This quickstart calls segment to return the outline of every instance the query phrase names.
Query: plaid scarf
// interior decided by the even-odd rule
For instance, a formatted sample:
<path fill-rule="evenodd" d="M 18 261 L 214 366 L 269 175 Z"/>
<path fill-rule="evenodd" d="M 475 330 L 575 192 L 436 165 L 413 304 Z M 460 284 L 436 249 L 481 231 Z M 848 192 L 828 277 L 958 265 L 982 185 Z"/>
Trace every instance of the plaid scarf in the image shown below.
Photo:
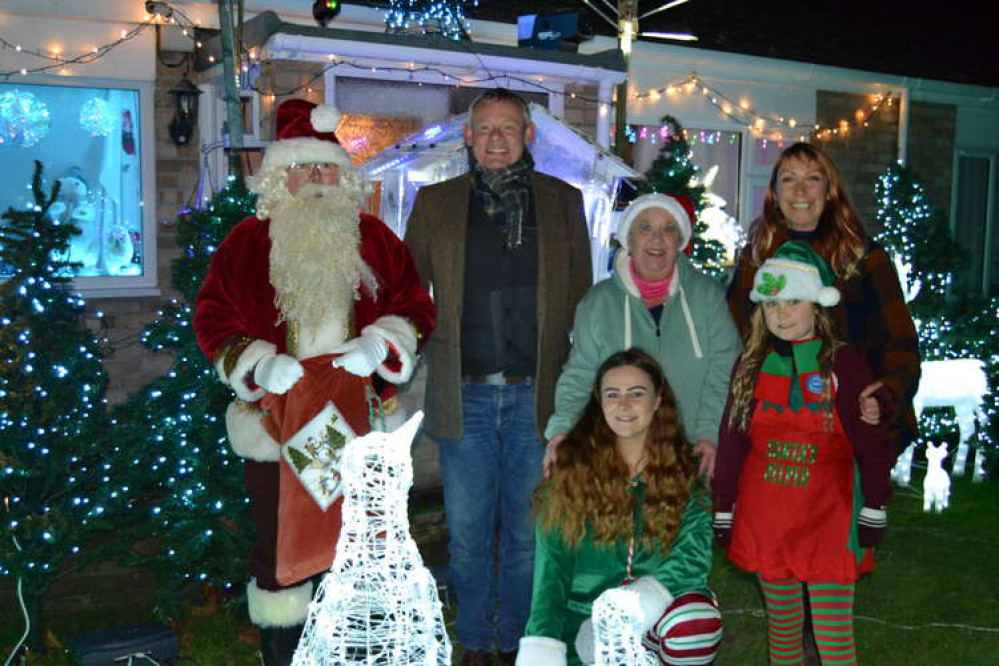
<path fill-rule="evenodd" d="M 494 171 L 486 169 L 476 162 L 470 153 L 474 175 L 474 190 L 482 203 L 486 213 L 492 221 L 498 225 L 505 226 L 506 234 L 505 249 L 512 249 L 520 246 L 523 242 L 522 227 L 527 214 L 531 191 L 531 178 L 534 168 L 534 160 L 526 149 L 521 158 L 515 163 L 504 169 Z"/>

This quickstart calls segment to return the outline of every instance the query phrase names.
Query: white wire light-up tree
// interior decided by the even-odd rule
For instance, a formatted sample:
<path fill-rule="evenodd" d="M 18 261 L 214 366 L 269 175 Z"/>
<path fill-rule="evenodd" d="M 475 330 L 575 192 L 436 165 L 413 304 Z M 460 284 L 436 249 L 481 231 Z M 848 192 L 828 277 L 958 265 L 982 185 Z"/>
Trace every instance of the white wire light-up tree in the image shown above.
<path fill-rule="evenodd" d="M 344 448 L 341 471 L 345 486 L 342 529 L 333 566 L 322 582 L 310 607 L 307 623 L 293 662 L 293 666 L 448 666 L 451 662 L 451 648 L 444 624 L 435 581 L 421 559 L 415 543 L 410 534 L 407 513 L 407 495 L 412 482 L 411 444 L 423 417 L 419 412 L 404 426 L 392 433 L 375 432 L 350 441 Z"/>
<path fill-rule="evenodd" d="M 580 0 L 587 6 L 618 31 L 619 47 L 624 56 L 626 72 L 628 70 L 633 42 L 640 37 L 647 37 L 680 41 L 696 41 L 698 37 L 687 33 L 671 32 L 639 31 L 639 21 L 685 3 L 690 0 L 670 0 L 640 14 L 639 9 L 639 0 L 618 0 L 616 6 L 609 0 L 598 0 L 604 7 L 604 11 L 597 6 L 597 0 Z M 617 88 L 615 151 L 621 156 L 627 137 L 626 132 L 627 116 L 628 81 L 624 80 Z"/>
<path fill-rule="evenodd" d="M 605 591 L 595 600 L 592 611 L 594 642 L 594 656 L 596 666 L 658 666 L 658 658 L 642 644 L 642 619 L 639 595 L 625 587 L 617 587 Z"/>

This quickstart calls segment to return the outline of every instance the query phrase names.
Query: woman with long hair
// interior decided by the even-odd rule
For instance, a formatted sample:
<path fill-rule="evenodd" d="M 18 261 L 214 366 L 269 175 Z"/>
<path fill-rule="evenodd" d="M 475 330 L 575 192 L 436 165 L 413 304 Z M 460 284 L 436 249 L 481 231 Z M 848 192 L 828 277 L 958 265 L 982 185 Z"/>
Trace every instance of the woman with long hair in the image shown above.
<path fill-rule="evenodd" d="M 884 418 L 889 422 L 889 436 L 897 453 L 917 437 L 916 421 L 911 401 L 918 387 L 920 364 L 917 333 L 903 296 L 895 268 L 885 249 L 870 239 L 849 200 L 836 165 L 820 148 L 806 143 L 795 143 L 782 152 L 772 170 L 763 212 L 750 226 L 747 245 L 742 250 L 726 296 L 733 319 L 743 337 L 747 335 L 755 305 L 750 298 L 756 274 L 760 266 L 790 239 L 804 241 L 831 267 L 835 275 L 835 286 L 842 295 L 840 302 L 827 310 L 841 338 L 860 348 L 877 379 L 862 392 L 860 399 L 869 404 L 877 401 Z M 900 419 L 888 411 L 894 405 L 900 406 Z"/>
<path fill-rule="evenodd" d="M 663 663 L 706 664 L 712 662 L 721 634 L 721 622 L 713 596 L 706 588 L 711 559 L 711 532 L 707 492 L 698 483 L 698 464 L 679 419 L 675 396 L 657 362 L 641 349 L 633 348 L 613 354 L 599 367 L 584 413 L 562 442 L 550 476 L 536 491 L 538 529 L 532 609 L 517 661 L 518 666 L 553 666 L 582 663 L 592 652 L 592 634 L 582 626 L 589 617 L 594 600 L 607 589 L 627 584 L 639 594 L 647 648 L 658 651 Z M 676 644 L 680 635 L 695 644 Z"/>

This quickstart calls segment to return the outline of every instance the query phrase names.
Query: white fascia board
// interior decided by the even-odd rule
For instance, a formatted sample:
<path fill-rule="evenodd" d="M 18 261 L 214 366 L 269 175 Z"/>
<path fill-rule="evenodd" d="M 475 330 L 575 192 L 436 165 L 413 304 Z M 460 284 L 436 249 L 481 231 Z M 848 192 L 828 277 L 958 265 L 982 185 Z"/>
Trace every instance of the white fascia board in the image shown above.
<path fill-rule="evenodd" d="M 373 62 L 392 62 L 398 67 L 405 67 L 408 63 L 458 69 L 468 72 L 490 72 L 497 75 L 503 74 L 548 77 L 570 81 L 617 84 L 625 79 L 624 72 L 580 65 L 459 51 L 441 50 L 380 43 L 372 43 L 279 33 L 268 38 L 260 55 L 260 60 L 292 60 L 328 63 L 331 53 L 343 59 L 363 59 Z"/>

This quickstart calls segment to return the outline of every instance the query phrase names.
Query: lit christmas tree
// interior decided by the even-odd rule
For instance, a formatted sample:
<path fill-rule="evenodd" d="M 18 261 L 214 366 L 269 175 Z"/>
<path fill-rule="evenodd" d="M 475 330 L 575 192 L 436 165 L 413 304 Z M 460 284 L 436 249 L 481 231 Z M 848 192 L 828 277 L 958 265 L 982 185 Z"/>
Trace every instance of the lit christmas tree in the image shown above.
<path fill-rule="evenodd" d="M 707 204 L 705 197 L 705 186 L 695 183 L 700 169 L 691 159 L 690 147 L 684 135 L 684 128 L 674 116 L 663 116 L 660 124 L 668 129 L 668 133 L 663 136 L 659 153 L 645 175 L 645 180 L 639 183 L 639 193 L 685 194 L 694 202 L 696 213 L 700 214 Z M 694 223 L 691 259 L 706 273 L 720 279 L 726 278 L 722 264 L 725 253 L 723 245 L 716 240 L 704 238 L 708 226 L 698 218 Z"/>
<path fill-rule="evenodd" d="M 191 323 L 194 301 L 216 247 L 235 224 L 254 211 L 254 198 L 237 179 L 200 210 L 181 215 L 178 222 L 178 240 L 183 252 L 173 265 L 173 284 L 183 297 L 163 309 L 141 337 L 144 344 L 155 351 L 170 351 L 176 358 L 172 369 L 130 398 L 115 414 L 125 436 L 148 444 L 148 468 L 135 470 L 155 486 L 145 507 L 151 520 L 136 537 L 154 537 L 162 549 L 152 555 L 138 558 L 138 562 L 151 565 L 167 584 L 161 585 L 162 605 L 176 603 L 178 586 L 195 581 L 226 589 L 246 581 L 246 557 L 252 543 L 253 529 L 243 483 L 241 459 L 231 451 L 225 429 L 224 414 L 233 394 L 218 378 L 214 368 L 198 349 Z"/>
<path fill-rule="evenodd" d="M 58 195 L 58 184 L 47 197 L 42 189 L 42 166 L 37 161 L 32 183 L 34 204 L 23 210 L 7 209 L 0 227 L 0 257 L 8 275 L 0 287 L 0 497 L 4 530 L 0 539 L 0 576 L 12 579 L 25 604 L 30 625 L 26 646 L 34 651 L 42 648 L 42 602 L 53 581 L 101 556 L 92 545 L 92 535 L 118 527 L 117 519 L 127 512 L 128 486 L 115 462 L 122 449 L 110 439 L 105 403 L 106 376 L 99 341 L 84 327 L 85 301 L 71 290 L 72 265 L 63 260 L 71 237 L 81 232 L 75 225 L 63 225 L 46 213 Z M 4 612 L 13 615 L 14 607 Z"/>
<path fill-rule="evenodd" d="M 874 239 L 886 247 L 900 265 L 900 278 L 911 299 L 909 305 L 919 333 L 921 354 L 924 361 L 969 358 L 983 360 L 990 387 L 976 431 L 977 444 L 984 447 L 991 459 L 990 466 L 996 469 L 999 440 L 999 298 L 987 298 L 977 294 L 960 293 L 953 287 L 955 274 L 964 268 L 963 252 L 954 240 L 943 216 L 933 209 L 923 187 L 909 169 L 893 163 L 880 177 L 874 189 L 878 206 L 877 218 L 883 229 Z M 921 442 L 957 441 L 957 423 L 950 409 L 926 409 L 920 420 Z"/>
<path fill-rule="evenodd" d="M 478 0 L 398 0 L 390 0 L 385 19 L 386 31 L 392 33 L 439 34 L 450 39 L 459 40 L 470 40 L 465 9 L 467 5 L 478 6 Z"/>

